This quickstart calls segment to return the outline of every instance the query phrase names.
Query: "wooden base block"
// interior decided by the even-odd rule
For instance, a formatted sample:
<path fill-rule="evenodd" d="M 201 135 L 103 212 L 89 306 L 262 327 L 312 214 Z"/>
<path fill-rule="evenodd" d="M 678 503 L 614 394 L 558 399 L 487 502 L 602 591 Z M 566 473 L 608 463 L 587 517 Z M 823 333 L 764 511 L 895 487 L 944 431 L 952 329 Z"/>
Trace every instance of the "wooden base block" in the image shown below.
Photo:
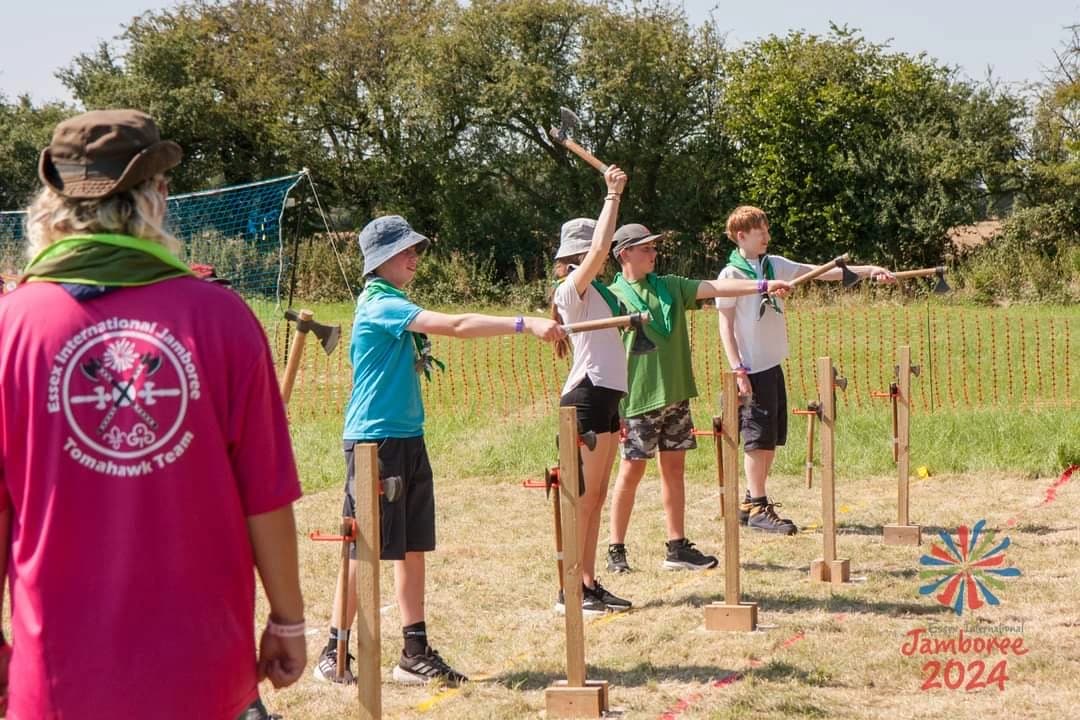
<path fill-rule="evenodd" d="M 820 582 L 830 582 L 834 584 L 843 584 L 849 582 L 850 574 L 850 563 L 848 559 L 839 559 L 827 562 L 822 559 L 812 561 L 810 569 L 810 575 L 812 580 Z"/>
<path fill-rule="evenodd" d="M 742 602 L 737 605 L 718 603 L 711 603 L 705 606 L 705 625 L 707 630 L 720 631 L 731 631 L 748 632 L 756 630 L 757 624 L 757 604 L 753 602 Z"/>
<path fill-rule="evenodd" d="M 608 709 L 608 682 L 587 680 L 585 687 L 570 687 L 564 679 L 545 690 L 546 713 L 547 718 L 600 718 Z"/>
<path fill-rule="evenodd" d="M 921 527 L 918 525 L 901 525 L 891 524 L 883 526 L 883 537 L 885 545 L 914 545 L 916 546 L 921 544 Z"/>

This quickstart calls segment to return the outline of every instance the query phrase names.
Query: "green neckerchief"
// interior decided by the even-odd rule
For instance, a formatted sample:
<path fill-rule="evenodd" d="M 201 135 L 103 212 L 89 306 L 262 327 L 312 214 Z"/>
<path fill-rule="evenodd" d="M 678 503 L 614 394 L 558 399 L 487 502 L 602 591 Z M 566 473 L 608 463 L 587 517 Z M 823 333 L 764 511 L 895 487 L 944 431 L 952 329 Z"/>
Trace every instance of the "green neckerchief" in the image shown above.
<path fill-rule="evenodd" d="M 624 308 L 616 296 L 601 282 L 594 278 L 590 283 L 592 287 L 596 289 L 611 311 L 613 318 L 624 314 Z M 557 287 L 565 281 L 566 277 L 555 280 L 554 285 Z"/>
<path fill-rule="evenodd" d="M 106 234 L 72 236 L 52 244 L 40 252 L 25 268 L 18 282 L 53 282 L 86 285 L 121 287 L 146 285 L 175 277 L 195 275 L 188 267 L 159 243 L 122 235 Z"/>
<path fill-rule="evenodd" d="M 664 338 L 669 336 L 673 327 L 672 314 L 673 300 L 665 283 L 653 272 L 646 275 L 646 281 L 657 297 L 661 308 L 660 318 L 650 313 L 649 328 Z M 619 288 L 630 306 L 638 312 L 647 313 L 651 311 L 629 282 L 623 277 L 621 273 L 617 273 L 613 284 Z"/>
<path fill-rule="evenodd" d="M 432 369 L 436 367 L 441 371 L 445 371 L 445 364 L 433 356 L 431 342 L 426 334 L 410 331 L 415 348 L 416 354 L 415 366 L 418 371 L 422 370 L 427 380 L 430 381 Z M 364 289 L 363 298 L 365 302 L 378 295 L 388 295 L 407 300 L 406 294 L 400 289 L 380 277 L 374 277 L 368 281 Z"/>
<path fill-rule="evenodd" d="M 757 273 L 742 254 L 737 249 L 733 249 L 729 257 L 729 265 L 742 272 L 750 279 L 758 279 Z M 761 259 L 763 269 L 766 280 L 774 280 L 775 276 L 770 259 L 768 255 L 764 255 Z M 766 294 L 768 301 L 775 312 L 783 314 L 775 298 L 770 295 Z"/>

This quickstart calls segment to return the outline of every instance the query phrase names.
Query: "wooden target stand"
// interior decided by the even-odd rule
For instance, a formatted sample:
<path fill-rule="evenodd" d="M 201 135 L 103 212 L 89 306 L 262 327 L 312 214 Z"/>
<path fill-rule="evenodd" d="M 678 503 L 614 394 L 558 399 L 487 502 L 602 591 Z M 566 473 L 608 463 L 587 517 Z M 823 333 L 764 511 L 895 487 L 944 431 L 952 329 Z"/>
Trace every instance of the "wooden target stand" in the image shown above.
<path fill-rule="evenodd" d="M 811 562 L 810 576 L 813 581 L 841 584 L 850 582 L 850 560 L 837 558 L 836 541 L 835 468 L 835 388 L 846 389 L 847 379 L 839 377 L 829 357 L 820 357 L 817 361 L 818 402 L 817 409 L 812 411 L 819 419 L 821 426 L 821 488 L 823 523 L 823 556 Z"/>
<path fill-rule="evenodd" d="M 576 408 L 561 407 L 559 413 L 559 486 L 558 501 L 561 505 L 562 563 L 566 637 L 567 679 L 556 683 L 545 690 L 547 718 L 599 718 L 609 709 L 608 682 L 587 680 L 584 649 L 584 620 L 582 610 L 582 562 L 578 487 L 580 483 L 578 457 L 580 451 Z"/>
<path fill-rule="evenodd" d="M 897 465 L 898 474 L 897 497 L 897 523 L 883 526 L 883 542 L 888 545 L 921 545 L 921 526 L 910 523 L 909 512 L 910 438 L 911 376 L 920 374 L 919 366 L 911 364 L 910 346 L 899 346 L 897 354 L 896 381 L 890 385 L 890 391 L 871 393 L 874 397 L 891 399 L 893 415 L 893 434 L 892 441 L 894 461 Z"/>
<path fill-rule="evenodd" d="M 742 601 L 740 596 L 739 505 L 739 396 L 735 372 L 724 372 L 722 380 L 722 415 L 713 418 L 713 435 L 716 446 L 718 477 L 721 494 L 720 510 L 723 522 L 724 568 L 724 602 L 707 604 L 704 609 L 706 630 L 748 632 L 757 629 L 757 603 Z"/>

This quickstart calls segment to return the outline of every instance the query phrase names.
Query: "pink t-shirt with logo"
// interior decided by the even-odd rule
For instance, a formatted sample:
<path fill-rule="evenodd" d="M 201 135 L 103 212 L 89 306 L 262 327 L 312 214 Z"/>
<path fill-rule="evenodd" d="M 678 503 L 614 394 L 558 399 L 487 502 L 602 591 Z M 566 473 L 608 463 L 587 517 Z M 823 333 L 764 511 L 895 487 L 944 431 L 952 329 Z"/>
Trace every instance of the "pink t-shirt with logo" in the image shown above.
<path fill-rule="evenodd" d="M 299 498 L 300 490 L 284 412 L 264 331 L 239 296 L 227 289 L 195 278 L 178 278 L 143 287 L 120 289 L 83 304 L 52 283 L 29 283 L 0 299 L 0 506 L 13 512 L 8 576 L 12 595 L 12 660 L 9 676 L 9 718 L 86 720 L 128 718 L 232 720 L 257 697 L 254 613 L 254 562 L 245 517 L 275 510 Z"/>

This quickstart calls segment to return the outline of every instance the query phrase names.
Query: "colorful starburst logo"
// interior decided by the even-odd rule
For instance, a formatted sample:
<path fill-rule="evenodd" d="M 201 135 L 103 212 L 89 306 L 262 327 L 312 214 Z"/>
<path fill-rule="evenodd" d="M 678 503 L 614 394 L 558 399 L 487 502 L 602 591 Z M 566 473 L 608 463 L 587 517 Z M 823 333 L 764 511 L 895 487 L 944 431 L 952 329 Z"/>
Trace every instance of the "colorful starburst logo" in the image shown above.
<path fill-rule="evenodd" d="M 934 543 L 929 554 L 920 557 L 920 564 L 925 568 L 919 572 L 920 580 L 929 581 L 918 589 L 922 596 L 933 596 L 935 600 L 961 616 L 965 609 L 976 610 L 987 604 L 996 606 L 1001 602 L 991 589 L 1002 590 L 1004 585 L 999 578 L 1016 577 L 1022 575 L 1018 568 L 1005 566 L 1005 550 L 1012 544 L 1008 536 L 995 544 L 994 531 L 984 531 L 986 520 L 980 520 L 971 528 L 959 526 L 955 539 L 943 530 L 938 533 L 945 546 Z"/>

